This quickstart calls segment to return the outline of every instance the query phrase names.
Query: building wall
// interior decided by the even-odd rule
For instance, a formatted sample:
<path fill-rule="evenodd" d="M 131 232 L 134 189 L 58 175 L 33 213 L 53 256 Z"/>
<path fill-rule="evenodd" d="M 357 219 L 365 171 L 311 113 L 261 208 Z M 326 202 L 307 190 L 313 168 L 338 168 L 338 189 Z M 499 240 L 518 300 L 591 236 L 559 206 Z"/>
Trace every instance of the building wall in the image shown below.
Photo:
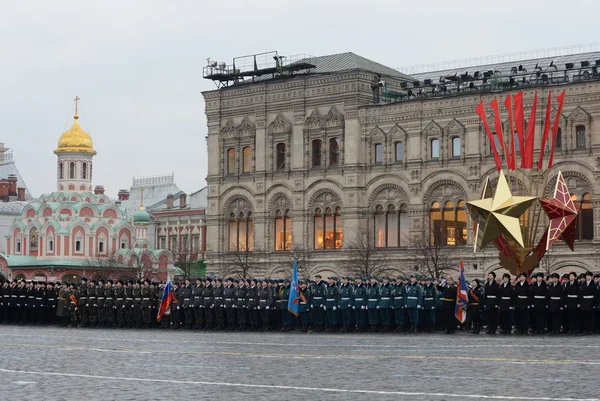
<path fill-rule="evenodd" d="M 371 221 L 376 205 L 393 205 L 406 207 L 408 236 L 415 235 L 429 224 L 429 211 L 433 202 L 468 201 L 479 197 L 485 178 L 497 179 L 488 141 L 475 111 L 476 106 L 482 99 L 486 105 L 497 95 L 503 99 L 509 93 L 466 93 L 452 97 L 415 100 L 388 104 L 370 105 L 372 75 L 364 72 L 347 72 L 322 76 L 309 76 L 204 92 L 208 130 L 208 166 L 207 259 L 210 269 L 218 271 L 226 263 L 230 213 L 252 213 L 255 234 L 254 245 L 259 268 L 255 275 L 269 275 L 281 270 L 288 253 L 274 251 L 274 214 L 277 209 L 290 209 L 294 247 L 313 252 L 311 272 L 328 271 L 340 273 L 339 261 L 347 257 L 344 250 L 314 250 L 313 221 L 315 208 L 340 207 L 343 219 L 344 242 Z M 594 240 L 579 242 L 573 254 L 563 245 L 556 246 L 551 257 L 553 270 L 584 269 L 600 271 L 597 260 L 597 242 L 600 237 L 599 203 L 600 188 L 596 181 L 600 174 L 600 128 L 596 123 L 600 110 L 600 85 L 596 80 L 583 83 L 537 88 L 539 97 L 536 130 L 538 139 L 543 124 L 546 98 L 550 89 L 555 97 L 561 89 L 566 89 L 566 100 L 561 119 L 562 147 L 557 153 L 550 177 L 562 171 L 572 192 L 580 198 L 590 193 L 593 207 Z M 455 247 L 454 256 L 466 258 L 469 275 L 478 276 L 499 268 L 497 253 L 493 250 L 472 254 L 472 223 L 468 221 L 468 245 Z M 311 140 L 322 139 L 323 159 L 327 165 L 329 139 L 340 138 L 339 165 L 311 168 Z M 391 267 L 404 271 L 414 269 L 414 253 L 406 246 L 386 250 L 393 259 Z M 286 143 L 285 167 L 277 169 L 276 143 Z M 585 146 L 577 148 L 575 129 L 580 125 L 585 127 Z M 238 156 L 234 169 L 228 170 L 227 149 L 235 149 Z M 395 162 L 394 143 L 401 141 L 404 146 L 403 161 Z M 246 173 L 242 155 L 244 147 L 252 147 L 252 156 Z M 460 137 L 460 156 L 452 157 L 452 137 Z M 525 110 L 530 110 L 534 88 L 525 90 Z M 439 157 L 431 158 L 431 139 L 439 140 Z M 376 164 L 375 144 L 383 144 L 383 161 Z M 520 185 L 530 185 L 526 176 L 519 179 Z"/>

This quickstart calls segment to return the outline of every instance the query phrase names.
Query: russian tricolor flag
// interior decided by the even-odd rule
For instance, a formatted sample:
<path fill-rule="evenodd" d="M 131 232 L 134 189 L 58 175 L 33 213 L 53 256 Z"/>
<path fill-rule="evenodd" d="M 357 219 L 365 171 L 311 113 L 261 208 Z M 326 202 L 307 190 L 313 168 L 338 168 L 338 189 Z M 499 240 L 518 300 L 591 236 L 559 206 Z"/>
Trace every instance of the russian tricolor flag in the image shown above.
<path fill-rule="evenodd" d="M 467 316 L 468 294 L 468 288 L 466 284 L 464 273 L 464 263 L 461 258 L 460 265 L 460 272 L 457 287 L 457 294 L 455 310 L 455 315 L 458 320 L 462 323 L 466 322 Z"/>
<path fill-rule="evenodd" d="M 170 315 L 170 308 L 172 301 L 174 297 L 172 288 L 170 280 L 168 280 L 164 289 L 163 288 L 163 293 L 160 305 L 157 316 L 157 321 L 160 322 L 164 314 Z"/>

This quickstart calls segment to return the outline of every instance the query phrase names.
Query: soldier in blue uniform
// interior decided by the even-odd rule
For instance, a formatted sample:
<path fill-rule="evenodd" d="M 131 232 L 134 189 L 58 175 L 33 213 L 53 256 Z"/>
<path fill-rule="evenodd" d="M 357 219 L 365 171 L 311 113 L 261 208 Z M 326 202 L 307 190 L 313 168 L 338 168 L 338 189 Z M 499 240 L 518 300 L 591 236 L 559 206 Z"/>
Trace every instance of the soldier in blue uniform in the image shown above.
<path fill-rule="evenodd" d="M 423 298 L 423 294 L 421 286 L 417 283 L 417 279 L 414 275 L 410 275 L 410 282 L 406 288 L 406 307 L 408 311 L 409 318 L 410 324 L 410 331 L 416 333 L 418 329 L 419 315 L 419 311 L 422 307 Z"/>
<path fill-rule="evenodd" d="M 351 326 L 353 311 L 352 306 L 352 298 L 354 290 L 352 285 L 350 284 L 349 277 L 345 276 L 342 276 L 342 283 L 339 289 L 339 303 L 342 320 L 342 332 L 348 332 L 352 331 L 353 327 Z"/>
<path fill-rule="evenodd" d="M 359 332 L 365 332 L 366 318 L 367 296 L 367 289 L 363 281 L 368 280 L 364 277 L 357 277 L 355 285 L 353 289 L 352 304 L 354 315 L 354 321 L 356 325 L 356 330 Z"/>
<path fill-rule="evenodd" d="M 380 316 L 381 320 L 381 332 L 388 332 L 391 324 L 391 307 L 392 291 L 393 289 L 389 281 L 388 277 L 384 276 L 382 279 L 382 284 L 379 289 L 379 300 L 377 308 L 379 309 Z"/>
<path fill-rule="evenodd" d="M 326 311 L 327 321 L 327 331 L 332 332 L 337 330 L 338 321 L 337 318 L 337 311 L 339 304 L 339 289 L 336 282 L 337 281 L 335 276 L 329 276 L 328 279 L 328 284 L 326 288 L 326 292 L 324 310 Z"/>
<path fill-rule="evenodd" d="M 374 277 L 370 277 L 370 284 L 367 288 L 367 311 L 370 328 L 369 331 L 372 332 L 377 331 L 379 323 L 379 312 L 377 308 L 379 303 L 379 285 L 377 279 Z"/>
<path fill-rule="evenodd" d="M 432 332 L 435 326 L 437 310 L 438 294 L 437 288 L 433 284 L 433 278 L 429 277 L 425 279 L 425 285 L 423 288 L 423 312 L 422 316 L 423 330 L 425 331 Z"/>

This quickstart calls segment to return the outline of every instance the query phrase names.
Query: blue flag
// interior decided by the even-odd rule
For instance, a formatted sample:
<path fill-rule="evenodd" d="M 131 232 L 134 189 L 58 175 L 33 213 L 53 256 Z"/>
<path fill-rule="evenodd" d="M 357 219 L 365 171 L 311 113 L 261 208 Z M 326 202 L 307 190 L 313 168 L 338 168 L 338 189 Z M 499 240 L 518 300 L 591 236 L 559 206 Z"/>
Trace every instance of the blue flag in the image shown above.
<path fill-rule="evenodd" d="M 288 311 L 297 316 L 299 315 L 300 298 L 299 293 L 298 274 L 297 261 L 298 260 L 294 259 L 293 264 L 293 269 L 291 282 L 290 289 L 290 293 L 288 301 Z"/>

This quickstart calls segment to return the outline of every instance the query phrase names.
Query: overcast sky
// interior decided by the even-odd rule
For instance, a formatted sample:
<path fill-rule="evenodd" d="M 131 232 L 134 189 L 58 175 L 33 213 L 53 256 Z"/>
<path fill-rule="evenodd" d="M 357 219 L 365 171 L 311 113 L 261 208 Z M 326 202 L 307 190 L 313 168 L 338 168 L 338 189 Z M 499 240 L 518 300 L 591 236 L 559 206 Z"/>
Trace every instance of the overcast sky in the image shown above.
<path fill-rule="evenodd" d="M 491 2 L 457 1 L 324 0 L 184 1 L 144 0 L 96 1 L 1 1 L 0 20 L 0 140 L 13 149 L 19 170 L 34 196 L 55 190 L 55 150 L 60 134 L 72 125 L 73 97 L 80 96 L 80 123 L 92 136 L 95 148 L 94 185 L 103 184 L 112 198 L 119 188 L 129 188 L 132 177 L 173 173 L 181 190 L 192 192 L 204 186 L 206 174 L 206 128 L 201 91 L 215 88 L 213 82 L 201 79 L 206 57 L 230 63 L 233 57 L 274 50 L 283 55 L 306 53 L 316 56 L 351 51 L 394 68 L 443 61 L 594 42 L 599 41 L 597 32 L 600 1 L 531 0 Z"/>

